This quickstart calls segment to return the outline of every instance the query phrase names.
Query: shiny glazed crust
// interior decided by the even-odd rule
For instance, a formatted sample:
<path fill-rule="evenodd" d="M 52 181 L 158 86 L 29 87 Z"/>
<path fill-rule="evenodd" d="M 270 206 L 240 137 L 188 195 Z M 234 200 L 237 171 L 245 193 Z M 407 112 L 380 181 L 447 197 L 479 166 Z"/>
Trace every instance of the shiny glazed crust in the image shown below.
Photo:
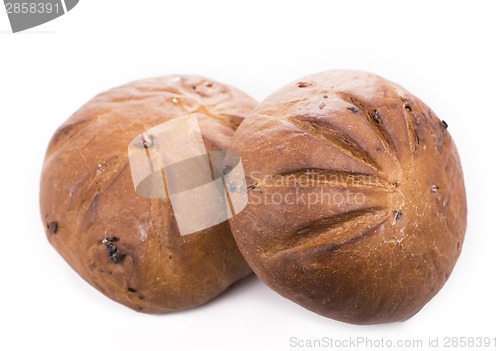
<path fill-rule="evenodd" d="M 242 124 L 234 136 L 230 150 L 242 157 L 249 190 L 249 204 L 244 211 L 229 221 L 237 243 L 245 258 L 260 279 L 283 296 L 323 316 L 356 324 L 381 323 L 406 320 L 419 311 L 440 289 L 448 278 L 460 253 L 466 228 L 466 199 L 462 172 L 458 154 L 446 125 L 421 101 L 399 86 L 372 74 L 353 71 L 330 71 L 303 78 L 284 87 L 263 101 Z"/>
<path fill-rule="evenodd" d="M 138 196 L 134 190 L 127 153 L 129 144 L 133 138 L 150 128 L 177 117 L 196 111 L 207 150 L 226 150 L 234 132 L 244 118 L 256 105 L 255 101 L 239 90 L 205 78 L 196 76 L 167 76 L 137 81 L 102 93 L 86 104 L 62 125 L 54 135 L 48 148 L 41 180 L 41 212 L 49 241 L 72 267 L 88 282 L 110 298 L 135 310 L 153 313 L 180 310 L 200 305 L 215 297 L 233 283 L 251 272 L 237 248 L 227 222 L 191 235 L 180 236 L 168 199 L 148 199 Z"/>

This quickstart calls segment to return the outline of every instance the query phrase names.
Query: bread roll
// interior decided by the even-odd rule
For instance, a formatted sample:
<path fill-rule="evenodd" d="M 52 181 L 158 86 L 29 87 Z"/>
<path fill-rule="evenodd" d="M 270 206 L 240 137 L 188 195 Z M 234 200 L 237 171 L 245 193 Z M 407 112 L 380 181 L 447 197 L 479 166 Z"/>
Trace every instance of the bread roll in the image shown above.
<path fill-rule="evenodd" d="M 321 315 L 350 323 L 367 324 L 406 320 L 415 314 L 439 291 L 450 275 L 461 250 L 466 227 L 466 199 L 462 172 L 458 153 L 446 126 L 424 103 L 399 86 L 372 74 L 352 71 L 330 71 L 306 77 L 286 86 L 263 101 L 242 124 L 234 136 L 230 151 L 241 156 L 247 179 L 249 203 L 245 210 L 229 221 L 237 243 L 245 258 L 259 278 L 281 295 Z"/>
<path fill-rule="evenodd" d="M 233 283 L 251 272 L 236 246 L 227 221 L 199 232 L 184 236 L 180 235 L 169 199 L 150 199 L 139 196 L 135 191 L 127 152 L 129 144 L 137 135 L 164 122 L 196 112 L 207 151 L 226 150 L 235 130 L 243 119 L 257 103 L 241 91 L 220 83 L 198 76 L 168 76 L 134 82 L 102 93 L 83 106 L 57 130 L 48 147 L 41 180 L 41 212 L 49 241 L 71 266 L 88 282 L 110 298 L 135 310 L 152 313 L 180 310 L 200 305 L 215 297 Z"/>

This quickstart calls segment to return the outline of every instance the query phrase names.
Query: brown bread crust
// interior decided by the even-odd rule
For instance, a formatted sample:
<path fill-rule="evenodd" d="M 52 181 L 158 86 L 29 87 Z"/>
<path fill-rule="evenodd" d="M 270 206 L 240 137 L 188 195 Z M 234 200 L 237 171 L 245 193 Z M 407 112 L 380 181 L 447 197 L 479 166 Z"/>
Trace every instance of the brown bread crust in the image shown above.
<path fill-rule="evenodd" d="M 135 310 L 153 313 L 180 310 L 203 304 L 216 296 L 237 280 L 249 274 L 250 270 L 237 248 L 227 222 L 191 235 L 180 236 L 169 200 L 141 198 L 134 190 L 127 153 L 131 140 L 146 130 L 167 121 L 192 112 L 199 112 L 198 119 L 206 147 L 210 150 L 226 150 L 234 132 L 243 119 L 256 105 L 255 101 L 239 90 L 205 78 L 196 76 L 168 76 L 138 81 L 106 91 L 88 102 L 61 126 L 53 137 L 48 148 L 41 180 L 41 212 L 49 241 L 72 267 L 88 282 L 110 298 Z"/>
<path fill-rule="evenodd" d="M 256 274 L 268 285 L 283 296 L 321 315 L 350 323 L 367 324 L 406 320 L 419 311 L 440 289 L 448 278 L 460 253 L 466 227 L 466 198 L 459 156 L 445 124 L 421 101 L 399 86 L 372 74 L 353 71 L 330 71 L 303 78 L 284 87 L 262 102 L 242 124 L 234 136 L 230 150 L 242 157 L 249 188 L 249 204 L 244 211 L 230 220 L 231 228 L 241 251 Z"/>

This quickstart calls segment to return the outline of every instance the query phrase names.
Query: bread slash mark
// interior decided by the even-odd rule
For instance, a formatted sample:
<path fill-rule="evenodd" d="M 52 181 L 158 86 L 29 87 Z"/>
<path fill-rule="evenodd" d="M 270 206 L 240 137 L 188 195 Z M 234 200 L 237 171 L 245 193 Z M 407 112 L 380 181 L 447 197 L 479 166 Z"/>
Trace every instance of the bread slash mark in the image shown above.
<path fill-rule="evenodd" d="M 298 129 L 314 138 L 324 142 L 334 147 L 352 159 L 378 172 L 382 169 L 370 155 L 350 136 L 326 123 L 320 119 L 314 119 L 307 116 L 298 116 L 280 120 L 284 123 L 290 123 Z"/>
<path fill-rule="evenodd" d="M 342 247 L 351 243 L 361 240 L 371 234 L 389 218 L 391 212 L 386 208 L 375 207 L 338 214 L 311 222 L 300 228 L 291 235 L 291 239 L 286 241 L 281 245 L 270 252 L 267 252 L 267 259 L 277 259 L 280 257 L 297 253 L 302 253 L 306 250 L 317 250 L 321 249 L 332 250 L 337 250 Z"/>
<path fill-rule="evenodd" d="M 400 164 L 395 145 L 390 134 L 386 129 L 384 125 L 383 117 L 377 109 L 368 106 L 367 104 L 356 97 L 348 93 L 344 92 L 336 92 L 336 95 L 340 97 L 343 100 L 355 106 L 358 110 L 362 111 L 365 115 L 371 128 L 379 140 L 386 152 L 393 158 L 396 163 L 400 166 Z"/>

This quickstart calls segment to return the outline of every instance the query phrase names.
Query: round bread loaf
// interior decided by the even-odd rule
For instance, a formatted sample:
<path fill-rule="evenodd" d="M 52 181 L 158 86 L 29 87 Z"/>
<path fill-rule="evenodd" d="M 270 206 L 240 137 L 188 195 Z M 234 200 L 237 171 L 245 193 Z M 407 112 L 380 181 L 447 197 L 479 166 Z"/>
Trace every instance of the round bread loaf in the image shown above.
<path fill-rule="evenodd" d="M 48 147 L 41 180 L 41 212 L 49 241 L 72 267 L 88 282 L 110 298 L 135 310 L 152 313 L 180 310 L 203 304 L 219 294 L 233 283 L 251 272 L 236 246 L 227 221 L 190 235 L 180 236 L 169 198 L 152 199 L 142 197 L 135 193 L 128 156 L 128 146 L 134 138 L 147 130 L 172 119 L 192 113 L 196 114 L 205 146 L 208 151 L 226 150 L 234 132 L 244 118 L 256 105 L 255 101 L 237 89 L 197 76 L 168 76 L 134 82 L 102 93 L 83 106 L 57 130 Z"/>
<path fill-rule="evenodd" d="M 462 172 L 458 153 L 444 121 L 439 120 L 424 103 L 399 86 L 372 74 L 353 71 L 330 71 L 306 77 L 286 86 L 263 101 L 242 124 L 234 136 L 230 151 L 241 156 L 247 180 L 249 202 L 244 211 L 229 221 L 237 243 L 245 258 L 259 278 L 281 295 L 321 315 L 350 323 L 367 324 L 406 320 L 420 310 L 440 289 L 448 278 L 460 253 L 466 227 L 466 199 Z"/>

